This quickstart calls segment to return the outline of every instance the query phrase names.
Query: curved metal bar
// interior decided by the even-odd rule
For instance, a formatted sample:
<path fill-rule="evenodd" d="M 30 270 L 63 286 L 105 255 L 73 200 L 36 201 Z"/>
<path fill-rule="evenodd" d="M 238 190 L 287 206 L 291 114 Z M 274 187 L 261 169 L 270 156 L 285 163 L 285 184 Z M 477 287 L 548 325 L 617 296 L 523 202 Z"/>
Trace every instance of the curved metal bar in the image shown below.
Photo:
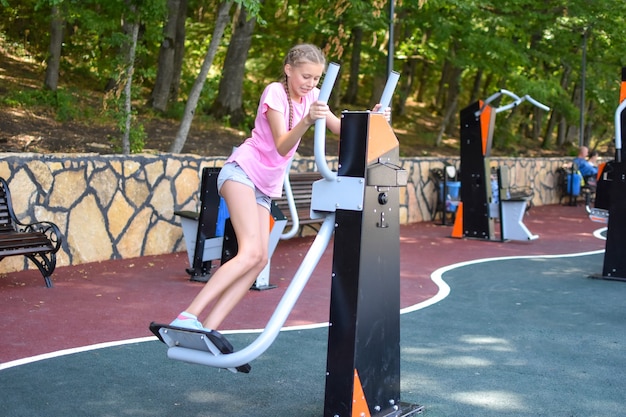
<path fill-rule="evenodd" d="M 522 98 L 528 101 L 532 104 L 541 109 L 545 111 L 550 111 L 550 107 L 547 106 L 541 103 L 534 99 L 529 95 L 526 95 Z"/>
<path fill-rule="evenodd" d="M 301 264 L 264 330 L 250 345 L 239 351 L 229 354 L 215 356 L 212 353 L 179 347 L 170 347 L 167 354 L 169 358 L 187 362 L 222 368 L 231 368 L 241 366 L 255 359 L 268 349 L 278 335 L 285 322 L 329 243 L 335 228 L 335 213 L 328 213 L 314 241 Z"/>
<path fill-rule="evenodd" d="M 383 113 L 386 108 L 390 107 L 393 94 L 397 85 L 400 75 L 397 71 L 392 71 L 390 74 L 382 94 L 380 101 L 381 106 L 378 112 Z"/>
<path fill-rule="evenodd" d="M 503 106 L 496 108 L 496 114 L 501 112 L 504 111 L 509 110 L 519 105 L 523 100 L 523 99 L 518 96 L 510 91 L 505 89 L 503 89 L 499 91 L 501 92 L 501 93 L 510 97 L 514 99 L 514 101 L 513 102 Z"/>
<path fill-rule="evenodd" d="M 619 105 L 616 110 L 614 124 L 615 122 L 615 138 L 616 158 L 616 162 L 621 163 L 621 147 L 622 149 L 621 115 L 626 107 L 626 100 L 623 100 Z"/>
<path fill-rule="evenodd" d="M 292 222 L 290 230 L 281 234 L 280 239 L 285 240 L 291 239 L 298 233 L 299 227 L 299 218 L 290 182 L 289 175 L 287 174 L 284 180 L 284 187 L 285 193 L 287 200 L 289 211 Z"/>
<path fill-rule="evenodd" d="M 514 101 L 506 105 L 499 107 L 495 109 L 496 114 L 505 111 L 509 110 L 519 105 L 525 100 L 538 107 L 545 111 L 550 111 L 549 107 L 539 102 L 533 98 L 529 94 L 522 97 L 517 96 L 516 94 L 506 89 L 502 89 L 489 97 L 483 102 L 483 106 L 475 114 L 476 117 L 481 116 L 480 115 L 489 104 L 498 98 L 502 95 L 506 95 L 514 99 Z"/>
<path fill-rule="evenodd" d="M 480 116 L 484 110 L 490 103 L 494 101 L 502 95 L 507 95 L 515 100 L 512 104 L 509 104 L 507 109 L 513 107 L 517 105 L 521 101 L 520 97 L 516 95 L 510 91 L 505 89 L 502 89 L 497 92 L 493 94 L 483 101 L 483 105 L 475 114 L 476 117 Z M 506 109 L 498 108 L 497 107 L 496 112 L 497 113 Z"/>
<path fill-rule="evenodd" d="M 291 239 L 298 233 L 300 225 L 299 224 L 299 218 L 291 185 L 289 176 L 291 165 L 292 158 L 286 169 L 286 173 L 283 181 L 284 185 L 283 186 L 288 205 L 288 207 L 292 223 L 290 230 L 281 234 L 280 239 L 285 240 Z"/>
<path fill-rule="evenodd" d="M 326 180 L 334 181 L 336 178 L 338 173 L 332 171 L 329 167 L 326 161 L 325 141 L 326 137 L 325 133 L 326 129 L 326 119 L 317 119 L 315 123 L 314 144 L 314 152 L 316 165 L 318 170 Z M 335 63 L 330 63 L 325 76 L 324 81 L 321 87 L 318 100 L 320 101 L 327 102 L 339 71 L 340 66 Z"/>

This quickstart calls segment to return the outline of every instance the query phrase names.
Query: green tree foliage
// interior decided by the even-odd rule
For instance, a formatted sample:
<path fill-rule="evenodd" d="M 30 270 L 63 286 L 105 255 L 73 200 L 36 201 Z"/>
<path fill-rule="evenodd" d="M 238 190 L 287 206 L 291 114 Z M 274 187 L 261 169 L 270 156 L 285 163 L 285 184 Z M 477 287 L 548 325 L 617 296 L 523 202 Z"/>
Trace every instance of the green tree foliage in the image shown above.
<path fill-rule="evenodd" d="M 394 98 L 394 110 L 411 119 L 409 103 L 418 103 L 442 120 L 441 132 L 458 136 L 458 110 L 478 99 L 484 99 L 503 88 L 520 95 L 528 94 L 551 108 L 549 113 L 538 111 L 530 105 L 524 105 L 498 117 L 494 148 L 514 152 L 517 145 L 524 142 L 547 148 L 577 143 L 583 116 L 584 142 L 592 147 L 613 137 L 613 113 L 617 104 L 620 70 L 626 63 L 626 40 L 623 35 L 626 19 L 626 8 L 617 7 L 614 0 L 395 0 L 394 68 L 402 73 L 401 83 Z M 342 63 L 342 71 L 332 99 L 338 101 L 349 88 L 350 103 L 332 103 L 334 108 L 367 107 L 376 98 L 385 78 L 389 20 L 389 0 L 338 0 L 330 3 L 322 0 L 238 0 L 237 4 L 258 20 L 247 57 L 242 99 L 244 112 L 252 118 L 261 91 L 267 83 L 280 77 L 284 53 L 295 43 L 312 42 L 323 48 L 329 60 Z M 61 87 L 81 83 L 102 94 L 121 85 L 126 67 L 123 50 L 127 37 L 121 25 L 126 8 L 126 0 L 0 0 L 0 31 L 7 42 L 20 47 L 40 62 L 45 62 L 49 45 L 51 6 L 57 6 L 66 21 L 59 82 Z M 141 23 L 135 61 L 132 96 L 137 103 L 147 103 L 156 78 L 157 61 L 167 15 L 166 0 L 137 0 Z M 174 103 L 169 115 L 180 114 L 199 73 L 216 23 L 220 2 L 216 0 L 189 0 L 186 28 L 185 56 L 178 103 Z M 227 27 L 203 84 L 197 107 L 208 110 L 215 99 L 220 79 L 229 75 L 221 72 L 230 39 L 231 27 Z M 586 45 L 586 59 L 583 67 L 583 49 Z"/>

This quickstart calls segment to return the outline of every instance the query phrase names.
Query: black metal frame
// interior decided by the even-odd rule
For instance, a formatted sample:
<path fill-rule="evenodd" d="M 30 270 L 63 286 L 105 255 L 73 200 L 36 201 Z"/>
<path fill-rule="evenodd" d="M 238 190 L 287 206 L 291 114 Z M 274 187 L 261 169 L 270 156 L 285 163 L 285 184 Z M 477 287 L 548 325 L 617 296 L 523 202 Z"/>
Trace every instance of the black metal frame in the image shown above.
<path fill-rule="evenodd" d="M 36 265 L 44 279 L 46 287 L 53 287 L 51 278 L 56 266 L 56 255 L 62 244 L 62 236 L 59 229 L 54 223 L 47 221 L 41 221 L 30 224 L 22 223 L 17 217 L 13 209 L 11 195 L 6 179 L 0 178 L 0 260 L 7 256 L 24 255 Z"/>

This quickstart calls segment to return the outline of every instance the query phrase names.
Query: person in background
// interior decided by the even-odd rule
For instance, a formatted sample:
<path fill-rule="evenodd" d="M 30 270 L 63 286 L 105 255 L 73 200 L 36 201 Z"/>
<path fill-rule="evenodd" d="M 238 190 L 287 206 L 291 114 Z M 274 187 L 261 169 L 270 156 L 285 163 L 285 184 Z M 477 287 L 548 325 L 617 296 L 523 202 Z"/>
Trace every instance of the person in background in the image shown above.
<path fill-rule="evenodd" d="M 597 152 L 594 151 L 594 159 L 590 163 L 589 154 L 589 149 L 585 146 L 580 146 L 578 155 L 573 161 L 577 166 L 580 173 L 583 178 L 594 177 L 597 175 L 598 169 L 596 163 L 597 156 Z"/>
<path fill-rule="evenodd" d="M 591 164 L 595 167 L 596 167 L 596 172 L 597 174 L 598 160 L 598 152 L 594 150 L 593 150 L 589 152 L 588 162 Z"/>

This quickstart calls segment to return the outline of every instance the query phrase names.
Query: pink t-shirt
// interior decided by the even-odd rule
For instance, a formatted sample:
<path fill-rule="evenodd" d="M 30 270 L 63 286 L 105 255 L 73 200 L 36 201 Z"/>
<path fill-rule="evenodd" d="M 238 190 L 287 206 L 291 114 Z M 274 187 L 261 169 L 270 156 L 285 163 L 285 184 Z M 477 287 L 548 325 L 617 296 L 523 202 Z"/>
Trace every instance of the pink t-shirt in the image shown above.
<path fill-rule="evenodd" d="M 300 141 L 284 156 L 280 155 L 276 148 L 270 126 L 267 117 L 267 110 L 270 108 L 284 114 L 285 126 L 289 128 L 289 103 L 282 83 L 275 82 L 268 85 L 261 96 L 254 127 L 249 138 L 233 152 L 226 162 L 236 162 L 246 173 L 259 190 L 271 198 L 281 197 L 284 177 L 289 161 L 296 151 Z M 308 113 L 311 103 L 315 102 L 319 95 L 319 89 L 315 88 L 298 102 L 292 101 L 293 111 L 293 126 L 300 122 Z"/>

